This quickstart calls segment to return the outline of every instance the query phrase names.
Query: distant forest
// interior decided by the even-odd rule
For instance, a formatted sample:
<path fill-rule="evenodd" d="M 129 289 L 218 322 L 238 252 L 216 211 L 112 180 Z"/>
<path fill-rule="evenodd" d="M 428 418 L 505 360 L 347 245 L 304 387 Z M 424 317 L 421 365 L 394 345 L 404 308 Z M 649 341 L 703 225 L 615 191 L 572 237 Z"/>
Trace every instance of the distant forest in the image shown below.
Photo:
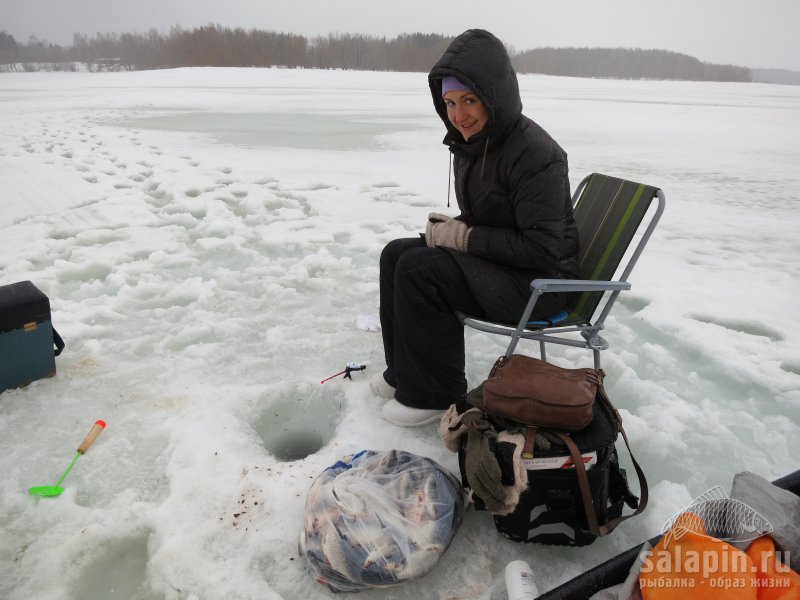
<path fill-rule="evenodd" d="M 32 38 L 26 43 L 17 42 L 7 31 L 0 32 L 0 71 L 69 70 L 140 70 L 206 66 L 227 67 L 269 67 L 427 72 L 441 55 L 453 38 L 434 34 L 404 34 L 391 39 L 365 35 L 336 34 L 308 39 L 304 36 L 253 29 L 225 28 L 218 25 L 209 25 L 189 30 L 174 26 L 166 35 L 154 29 L 146 33 L 74 35 L 72 46 L 60 46 Z M 751 82 L 754 76 L 749 68 L 705 63 L 687 55 L 660 50 L 589 48 L 540 48 L 521 52 L 510 51 L 517 72 L 581 77 Z"/>

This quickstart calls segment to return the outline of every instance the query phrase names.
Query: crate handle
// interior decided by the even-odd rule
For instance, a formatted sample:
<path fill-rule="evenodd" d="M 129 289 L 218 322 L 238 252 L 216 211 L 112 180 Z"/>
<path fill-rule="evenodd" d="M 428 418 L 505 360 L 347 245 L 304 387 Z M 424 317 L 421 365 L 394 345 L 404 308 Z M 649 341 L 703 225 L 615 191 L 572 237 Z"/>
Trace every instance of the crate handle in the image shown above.
<path fill-rule="evenodd" d="M 53 330 L 53 342 L 56 348 L 54 352 L 54 356 L 59 356 L 65 347 L 65 343 L 54 327 Z"/>

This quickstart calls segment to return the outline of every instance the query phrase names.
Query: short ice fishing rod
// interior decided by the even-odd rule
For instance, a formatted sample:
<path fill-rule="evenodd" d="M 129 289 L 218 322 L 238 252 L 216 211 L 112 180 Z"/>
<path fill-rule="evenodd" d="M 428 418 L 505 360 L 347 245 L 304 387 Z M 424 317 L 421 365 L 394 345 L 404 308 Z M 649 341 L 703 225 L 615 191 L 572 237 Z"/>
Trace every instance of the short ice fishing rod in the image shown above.
<path fill-rule="evenodd" d="M 350 362 L 346 364 L 346 365 L 344 370 L 337 373 L 319 382 L 323 384 L 327 381 L 343 374 L 345 379 L 352 379 L 351 372 L 356 371 L 362 371 L 366 369 L 367 364 L 366 362 L 360 363 L 354 362 Z"/>
<path fill-rule="evenodd" d="M 105 428 L 107 424 L 102 420 L 97 420 L 92 427 L 78 448 L 76 455 L 69 466 L 59 479 L 56 485 L 52 486 L 49 485 L 32 487 L 27 490 L 32 496 L 49 497 L 58 496 L 65 490 L 60 486 L 81 455 L 84 454 L 96 439 Z"/>

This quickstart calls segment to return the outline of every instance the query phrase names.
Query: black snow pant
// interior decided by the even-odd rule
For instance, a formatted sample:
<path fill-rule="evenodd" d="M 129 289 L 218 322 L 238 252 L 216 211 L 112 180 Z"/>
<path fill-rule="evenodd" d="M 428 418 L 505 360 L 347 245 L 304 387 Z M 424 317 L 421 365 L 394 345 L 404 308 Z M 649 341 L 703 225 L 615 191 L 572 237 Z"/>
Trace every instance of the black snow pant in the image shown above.
<path fill-rule="evenodd" d="M 420 237 L 393 240 L 383 250 L 380 260 L 380 316 L 387 369 L 383 379 L 396 388 L 395 399 L 401 403 L 410 407 L 428 409 L 443 409 L 463 398 L 467 391 L 465 369 L 464 328 L 453 312 L 458 310 L 480 318 L 484 312 L 475 299 L 459 266 L 448 251 L 437 248 L 428 248 Z"/>

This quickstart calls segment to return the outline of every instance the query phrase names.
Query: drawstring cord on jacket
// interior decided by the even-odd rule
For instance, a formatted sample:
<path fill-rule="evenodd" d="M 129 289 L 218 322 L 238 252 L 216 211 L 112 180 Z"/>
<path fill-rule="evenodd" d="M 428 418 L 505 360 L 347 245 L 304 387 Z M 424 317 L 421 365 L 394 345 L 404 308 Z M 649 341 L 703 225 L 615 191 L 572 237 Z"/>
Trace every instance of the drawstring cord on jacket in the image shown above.
<path fill-rule="evenodd" d="M 448 182 L 447 205 L 448 209 L 450 206 L 450 194 L 452 175 L 452 153 L 448 150 L 449 159 Z"/>
<path fill-rule="evenodd" d="M 452 175 L 452 170 L 453 156 L 452 152 L 448 152 L 449 156 L 448 182 L 447 203 L 447 207 L 450 208 L 450 195 Z M 491 138 L 487 137 L 483 153 L 481 166 L 480 177 L 481 181 L 483 178 L 486 157 L 488 149 L 490 139 Z"/>
<path fill-rule="evenodd" d="M 483 178 L 484 169 L 486 156 L 488 148 L 490 138 L 487 136 L 486 142 L 483 154 L 482 161 L 480 176 L 481 181 Z"/>

